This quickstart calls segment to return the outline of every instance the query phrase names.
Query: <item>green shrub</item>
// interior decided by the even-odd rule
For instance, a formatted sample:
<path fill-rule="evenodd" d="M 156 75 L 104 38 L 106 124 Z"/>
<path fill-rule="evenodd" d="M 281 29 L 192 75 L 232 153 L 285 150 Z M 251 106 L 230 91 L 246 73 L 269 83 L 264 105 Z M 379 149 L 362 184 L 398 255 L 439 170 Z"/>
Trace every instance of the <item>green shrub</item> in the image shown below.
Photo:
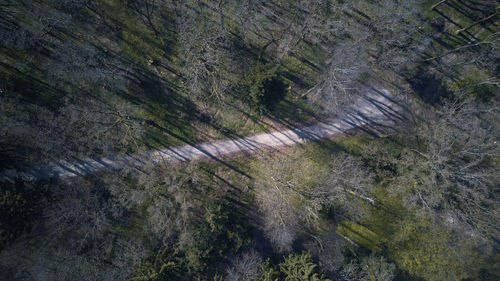
<path fill-rule="evenodd" d="M 270 64 L 258 64 L 251 69 L 247 77 L 246 83 L 249 89 L 251 103 L 253 107 L 261 111 L 266 110 L 273 110 L 276 105 L 286 96 L 286 84 L 281 77 L 279 69 L 279 66 L 274 66 Z"/>
<path fill-rule="evenodd" d="M 292 253 L 284 257 L 284 261 L 276 266 L 272 265 L 269 258 L 263 268 L 259 280 L 264 281 L 274 281 L 278 280 L 293 281 L 330 281 L 320 271 L 317 264 L 313 260 L 311 254 L 308 252 L 304 252 L 299 254 Z"/>
<path fill-rule="evenodd" d="M 193 244 L 186 252 L 186 257 L 188 262 L 188 266 L 195 271 L 203 271 L 207 264 L 220 259 L 228 252 L 236 253 L 242 247 L 249 243 L 249 235 L 246 222 L 240 216 L 236 215 L 237 211 L 229 205 L 224 203 L 219 203 L 215 204 L 211 204 L 206 208 L 205 221 L 197 226 L 193 233 Z"/>

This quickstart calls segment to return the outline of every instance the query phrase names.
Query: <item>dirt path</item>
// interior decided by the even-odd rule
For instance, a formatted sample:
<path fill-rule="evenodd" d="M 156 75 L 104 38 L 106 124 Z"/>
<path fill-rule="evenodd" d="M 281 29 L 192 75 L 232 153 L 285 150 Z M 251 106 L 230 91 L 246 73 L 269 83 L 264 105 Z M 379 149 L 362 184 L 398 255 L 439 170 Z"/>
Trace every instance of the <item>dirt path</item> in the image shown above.
<path fill-rule="evenodd" d="M 262 134 L 235 139 L 225 140 L 195 145 L 185 145 L 133 155 L 122 155 L 97 159 L 86 159 L 72 162 L 62 161 L 42 166 L 34 166 L 21 171 L 6 170 L 0 173 L 0 182 L 13 181 L 17 176 L 27 180 L 39 180 L 51 178 L 66 178 L 125 168 L 139 168 L 147 164 L 164 162 L 171 163 L 186 161 L 208 159 L 220 159 L 226 156 L 238 153 L 252 153 L 271 148 L 276 148 L 284 146 L 291 146 L 312 140 L 316 140 L 355 129 L 382 126 L 389 126 L 394 122 L 403 119 L 400 105 L 392 99 L 392 96 L 388 90 L 372 88 L 340 117 L 327 122 L 317 124 L 310 126 Z"/>

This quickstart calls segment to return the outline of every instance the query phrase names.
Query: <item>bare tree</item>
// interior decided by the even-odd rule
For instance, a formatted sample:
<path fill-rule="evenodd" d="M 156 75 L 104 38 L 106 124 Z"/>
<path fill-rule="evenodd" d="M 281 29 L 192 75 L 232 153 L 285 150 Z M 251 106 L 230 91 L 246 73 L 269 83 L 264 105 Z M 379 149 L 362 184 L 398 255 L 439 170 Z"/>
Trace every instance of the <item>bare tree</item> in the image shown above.
<path fill-rule="evenodd" d="M 44 162 L 68 159 L 74 157 L 89 157 L 129 150 L 134 150 L 141 147 L 139 140 L 143 131 L 142 121 L 132 117 L 135 107 L 124 101 L 110 97 L 110 102 L 91 100 L 66 101 L 57 114 L 37 105 L 20 104 L 21 100 L 5 95 L 1 97 L 2 103 L 0 110 L 0 120 L 4 125 L 0 131 L 4 139 L 12 144 L 17 144 L 28 147 L 36 148 L 36 153 L 31 154 L 28 161 Z M 23 106 L 23 110 L 19 110 L 19 106 Z"/>
<path fill-rule="evenodd" d="M 166 246 L 171 244 L 174 237 L 183 237 L 189 240 L 191 228 L 194 221 L 196 221 L 197 210 L 201 209 L 200 203 L 193 194 L 197 192 L 196 187 L 197 174 L 195 166 L 188 166 L 187 171 L 173 167 L 166 167 L 161 165 L 146 168 L 147 173 L 140 173 L 138 176 L 139 185 L 145 189 L 138 195 L 136 204 L 140 205 L 147 200 L 151 203 L 147 209 L 148 217 L 148 224 L 153 234 Z M 136 192 L 133 188 L 130 192 Z M 204 187 L 200 184 L 198 188 Z"/>
<path fill-rule="evenodd" d="M 400 182 L 412 183 L 394 186 L 395 191 L 409 193 L 407 200 L 430 214 L 444 214 L 454 219 L 456 223 L 470 226 L 475 234 L 494 235 L 499 230 L 494 226 L 499 224 L 497 210 L 495 202 L 498 191 L 498 169 L 492 162 L 499 154 L 499 146 L 497 142 L 499 134 L 498 108 L 495 101 L 488 106 L 474 104 L 470 101 L 464 102 L 451 102 L 444 105 L 436 112 L 426 111 L 423 116 L 424 120 L 419 121 L 415 126 L 413 141 L 415 145 L 407 148 L 404 155 L 399 163 L 402 167 Z"/>
<path fill-rule="evenodd" d="M 266 164 L 257 168 L 259 176 L 256 182 L 256 201 L 263 216 L 264 224 L 264 229 L 267 236 L 279 251 L 287 251 L 291 250 L 292 244 L 300 230 L 300 224 L 313 224 L 317 218 L 319 209 L 321 208 L 317 201 L 309 200 L 309 194 L 316 184 L 314 172 L 315 163 L 309 159 L 304 159 L 304 161 L 300 161 L 298 152 L 289 156 L 282 155 L 269 159 L 262 159 Z"/>
<path fill-rule="evenodd" d="M 369 70 L 368 58 L 363 44 L 359 43 L 354 45 L 346 44 L 340 45 L 334 52 L 333 56 L 327 63 L 327 69 L 323 72 L 319 81 L 315 86 L 308 90 L 306 94 L 315 105 L 322 111 L 328 113 L 338 113 L 346 109 L 347 105 L 352 103 L 355 99 L 359 97 L 359 78 Z"/>
<path fill-rule="evenodd" d="M 253 32 L 253 29 L 257 27 L 258 12 L 262 9 L 262 1 L 258 0 L 244 0 L 242 1 L 235 1 L 236 8 L 235 11 L 235 16 L 238 21 L 239 25 L 238 26 L 240 34 L 243 40 L 245 40 L 249 34 L 247 33 Z"/>
<path fill-rule="evenodd" d="M 344 265 L 340 271 L 340 274 L 339 274 L 342 279 L 342 280 L 349 281 L 356 281 L 363 280 L 367 277 L 365 272 L 361 270 L 361 269 L 358 263 L 354 261 L 350 261 L 350 262 Z"/>
<path fill-rule="evenodd" d="M 52 54 L 52 59 L 48 63 L 44 65 L 50 82 L 55 85 L 63 85 L 68 82 L 72 84 L 81 86 L 98 85 L 107 85 L 111 82 L 118 82 L 114 79 L 116 71 L 110 63 L 114 60 L 108 57 L 102 52 L 90 44 L 86 43 L 81 43 L 65 42 L 57 45 L 56 49 Z"/>
<path fill-rule="evenodd" d="M 183 167 L 156 166 L 145 169 L 142 173 L 123 171 L 107 174 L 102 177 L 73 178 L 50 186 L 52 200 L 44 205 L 42 217 L 33 228 L 36 238 L 32 240 L 21 240 L 0 253 L 0 277 L 7 276 L 11 279 L 22 280 L 124 280 L 130 277 L 131 272 L 139 262 L 151 254 L 150 243 L 170 250 L 182 243 L 192 246 L 192 231 L 199 219 L 199 212 L 205 208 L 196 196 L 204 186 L 198 182 L 198 174 L 193 166 Z M 143 214 L 145 219 L 134 223 L 134 233 L 143 233 L 148 239 L 133 239 L 128 235 L 117 233 L 116 228 L 129 227 L 132 219 L 143 206 L 147 206 Z M 101 266 L 104 259 L 109 266 Z"/>
<path fill-rule="evenodd" d="M 133 265 L 146 254 L 146 249 L 143 243 L 120 238 L 110 233 L 111 226 L 122 220 L 125 213 L 123 208 L 110 196 L 107 183 L 95 178 L 77 178 L 66 181 L 54 183 L 50 186 L 51 194 L 50 202 L 45 204 L 40 218 L 32 230 L 36 235 L 34 239 L 20 240 L 4 251 L 0 252 L 0 267 L 10 274 L 7 279 L 24 280 L 123 280 L 127 278 Z M 111 266 L 101 267 L 103 259 L 108 261 Z M 116 257 L 109 259 L 109 253 L 115 253 Z M 5 277 L 2 271 L 0 277 Z"/>
<path fill-rule="evenodd" d="M 349 197 L 360 198 L 372 204 L 374 200 L 368 196 L 372 177 L 363 167 L 358 158 L 345 154 L 333 155 L 328 166 L 322 166 L 306 156 L 296 153 L 287 156 L 281 155 L 271 159 L 265 159 L 266 165 L 258 168 L 259 177 L 256 182 L 256 201 L 264 217 L 264 231 L 279 251 L 285 251 L 290 250 L 296 235 L 305 230 L 304 226 L 313 226 L 318 222 L 320 210 L 327 206 L 337 205 L 347 207 L 354 204 L 346 204 Z"/>
<path fill-rule="evenodd" d="M 360 262 L 353 260 L 343 266 L 339 273 L 342 278 L 341 280 L 350 281 L 389 281 L 393 280 L 395 276 L 396 266 L 392 263 L 387 262 L 383 256 L 377 256 L 373 253 L 368 256 L 363 258 L 362 258 Z"/>
<path fill-rule="evenodd" d="M 284 57 L 297 50 L 299 44 L 305 41 L 312 44 L 329 45 L 324 41 L 328 41 L 338 34 L 339 26 L 343 23 L 338 18 L 332 16 L 332 7 L 337 8 L 326 1 L 321 0 L 307 1 L 302 0 L 290 1 L 274 1 L 268 4 L 264 1 L 254 0 L 247 0 L 239 3 L 236 9 L 236 16 L 239 20 L 239 31 L 245 41 L 250 45 L 258 46 L 261 50 L 259 55 L 260 59 L 266 52 L 279 62 Z"/>
<path fill-rule="evenodd" d="M 283 26 L 277 41 L 277 59 L 280 60 L 295 50 L 300 43 L 306 40 L 310 43 L 316 44 L 323 43 L 328 40 L 330 36 L 335 36 L 340 27 L 340 22 L 335 20 L 335 18 L 332 14 L 331 7 L 328 1 L 318 0 L 309 1 L 305 0 L 299 0 L 297 1 L 289 1 L 281 3 L 280 12 L 287 16 L 281 16 Z"/>
<path fill-rule="evenodd" d="M 59 144 L 58 148 L 47 146 L 52 149 L 59 149 L 64 148 L 66 152 L 76 156 L 79 155 L 93 155 L 106 154 L 113 152 L 125 151 L 131 149 L 138 149 L 142 145 L 138 141 L 142 135 L 143 129 L 143 125 L 141 120 L 135 119 L 132 115 L 135 108 L 130 104 L 122 100 L 110 97 L 110 102 L 104 102 L 92 100 L 85 104 L 80 102 L 78 106 L 73 103 L 68 101 L 65 106 L 61 109 L 59 114 L 53 118 L 51 126 L 42 131 L 44 135 L 44 139 L 50 140 L 53 134 L 57 134 Z"/>
<path fill-rule="evenodd" d="M 266 235 L 279 252 L 290 251 L 299 230 L 300 216 L 299 212 L 292 204 L 291 199 L 295 194 L 291 193 L 289 189 L 275 183 L 274 188 L 269 186 L 266 190 L 257 193 L 256 197 L 259 208 L 264 217 L 264 230 Z"/>
<path fill-rule="evenodd" d="M 179 36 L 179 54 L 182 60 L 181 72 L 185 80 L 186 89 L 196 98 L 200 100 L 211 100 L 224 101 L 226 92 L 231 85 L 236 72 L 234 68 L 235 64 L 232 58 L 231 45 L 228 37 L 227 31 L 211 19 L 208 15 L 195 13 L 188 8 L 184 8 L 184 12 L 179 18 L 177 24 Z"/>
<path fill-rule="evenodd" d="M 386 281 L 390 281 L 394 279 L 396 271 L 396 266 L 392 263 L 387 262 L 383 256 L 377 256 L 373 253 L 367 257 L 363 258 L 361 262 L 361 266 L 362 270 L 366 273 L 366 278 L 363 280 L 370 281 L 368 280 Z"/>
<path fill-rule="evenodd" d="M 340 269 L 344 262 L 344 257 L 343 252 L 346 240 L 342 237 L 336 233 L 336 229 L 335 225 L 328 225 L 328 231 L 323 232 L 319 235 L 313 235 L 314 239 L 310 242 L 306 244 L 306 246 L 318 260 L 318 264 L 320 265 L 322 270 L 330 272 L 335 272 Z"/>
<path fill-rule="evenodd" d="M 420 34 L 417 32 L 422 24 L 422 17 L 421 12 L 423 5 L 423 0 L 384 0 L 375 2 L 367 1 L 357 1 L 349 3 L 351 12 L 364 15 L 363 19 L 365 27 L 369 29 L 369 37 L 367 38 L 371 43 L 376 45 L 377 59 L 377 63 L 384 68 L 399 71 L 411 61 L 411 48 L 420 43 Z"/>
<path fill-rule="evenodd" d="M 258 280 L 264 263 L 262 257 L 258 253 L 253 250 L 249 250 L 248 252 L 243 253 L 235 259 L 232 263 L 231 267 L 227 269 L 226 281 L 247 281 Z"/>
<path fill-rule="evenodd" d="M 306 94 L 314 104 L 326 113 L 337 113 L 341 111 L 358 96 L 362 78 L 370 73 L 374 66 L 401 72 L 414 58 L 411 51 L 418 42 L 418 33 L 419 13 L 420 1 L 388 1 L 351 1 L 332 6 L 329 21 L 311 21 L 307 34 L 310 41 L 317 42 L 330 57 L 315 84 Z M 341 36 L 342 40 L 327 39 Z"/>

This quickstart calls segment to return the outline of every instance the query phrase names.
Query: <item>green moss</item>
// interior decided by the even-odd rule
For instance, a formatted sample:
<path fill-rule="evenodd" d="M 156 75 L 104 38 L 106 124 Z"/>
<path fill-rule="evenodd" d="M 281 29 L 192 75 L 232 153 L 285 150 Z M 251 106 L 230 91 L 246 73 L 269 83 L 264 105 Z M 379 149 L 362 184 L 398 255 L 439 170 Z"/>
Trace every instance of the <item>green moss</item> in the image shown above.
<path fill-rule="evenodd" d="M 337 232 L 341 235 L 361 246 L 372 251 L 381 251 L 381 240 L 377 234 L 368 228 L 364 226 L 351 221 L 345 221 L 337 228 Z"/>
<path fill-rule="evenodd" d="M 395 261 L 399 268 L 406 271 L 411 275 L 422 278 L 426 280 L 461 280 L 473 277 L 472 273 L 478 269 L 478 265 L 479 257 L 465 245 L 455 244 L 456 242 L 452 235 L 443 228 L 431 224 L 430 220 L 422 219 L 418 219 L 404 222 L 392 241 L 388 242 L 390 255 Z"/>
<path fill-rule="evenodd" d="M 392 196 L 383 191 L 384 187 L 380 186 L 377 193 L 377 203 L 369 208 L 370 216 L 362 220 L 363 227 L 355 226 L 345 227 L 345 223 L 341 227 L 342 234 L 365 247 L 372 250 L 378 250 L 382 248 L 389 258 L 393 260 L 401 271 L 405 272 L 414 278 L 422 278 L 426 280 L 460 280 L 477 276 L 483 262 L 474 246 L 466 241 L 456 239 L 456 235 L 440 225 L 436 225 L 427 218 L 418 216 L 412 211 L 405 207 L 401 198 Z M 374 248 L 368 241 L 377 241 L 379 248 Z M 362 233 L 361 238 L 358 233 Z"/>
<path fill-rule="evenodd" d="M 362 153 L 363 146 L 367 144 L 372 141 L 373 141 L 373 138 L 369 136 L 363 135 L 357 135 L 349 137 L 343 138 L 336 142 L 350 153 L 354 155 L 361 155 Z"/>

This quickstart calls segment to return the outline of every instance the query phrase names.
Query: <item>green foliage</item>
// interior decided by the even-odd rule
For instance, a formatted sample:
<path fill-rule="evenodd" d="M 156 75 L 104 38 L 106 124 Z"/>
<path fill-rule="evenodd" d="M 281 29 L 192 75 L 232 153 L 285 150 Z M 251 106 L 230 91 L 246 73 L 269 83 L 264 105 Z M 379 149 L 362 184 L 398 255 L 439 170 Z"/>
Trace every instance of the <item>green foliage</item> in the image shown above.
<path fill-rule="evenodd" d="M 316 263 L 312 259 L 310 252 L 304 252 L 300 254 L 291 253 L 287 256 L 284 256 L 284 261 L 273 267 L 269 259 L 263 267 L 261 276 L 258 280 L 263 281 L 276 281 L 280 280 L 289 281 L 329 281 L 320 271 Z"/>
<path fill-rule="evenodd" d="M 246 85 L 249 87 L 251 102 L 253 106 L 261 111 L 265 109 L 269 110 L 273 110 L 276 105 L 286 96 L 286 85 L 281 76 L 279 66 L 275 66 L 271 64 L 261 64 L 259 63 L 249 71 L 247 78 Z"/>
<path fill-rule="evenodd" d="M 387 261 L 384 256 L 379 256 L 373 252 L 368 256 L 363 256 L 359 255 L 365 253 L 361 253 L 355 256 L 347 263 L 343 265 L 339 273 L 344 279 L 341 280 L 372 281 L 389 281 L 393 280 L 396 274 L 396 266 L 392 263 Z"/>
<path fill-rule="evenodd" d="M 494 97 L 498 86 L 494 86 L 499 82 L 496 82 L 493 75 L 487 73 L 487 70 L 481 69 L 475 66 L 466 66 L 462 71 L 462 75 L 457 79 L 448 82 L 448 87 L 449 91 L 456 93 L 461 99 L 474 98 L 486 102 Z"/>
<path fill-rule="evenodd" d="M 395 270 L 393 265 L 387 262 L 381 257 L 376 257 L 373 253 L 369 256 L 363 258 L 367 249 L 383 254 L 395 263 L 400 273 L 410 280 L 459 280 L 470 279 L 474 280 L 481 274 L 488 276 L 491 272 L 487 265 L 488 263 L 480 253 L 485 254 L 485 248 L 478 248 L 478 240 L 466 240 L 463 235 L 428 218 L 425 214 L 419 213 L 405 205 L 401 196 L 395 196 L 388 194 L 384 186 L 379 186 L 376 195 L 377 199 L 375 205 L 366 205 L 368 216 L 358 222 L 345 221 L 337 228 L 337 232 L 362 247 L 353 250 L 359 258 L 362 274 L 366 280 L 387 280 L 377 276 L 392 276 Z"/>
<path fill-rule="evenodd" d="M 24 182 L 17 179 L 15 183 L 2 183 L 0 190 L 0 250 L 13 241 L 19 236 L 29 229 L 38 211 L 39 202 L 41 198 L 42 190 L 41 191 L 42 186 L 37 186 L 30 188 L 26 186 Z"/>
<path fill-rule="evenodd" d="M 169 255 L 166 249 L 165 250 L 158 252 L 153 260 L 154 261 L 148 260 L 141 262 L 135 271 L 134 277 L 127 280 L 129 281 L 151 281 L 174 280 L 181 273 L 180 268 L 181 269 L 180 265 Z"/>
<path fill-rule="evenodd" d="M 286 257 L 284 261 L 279 266 L 285 281 L 304 281 L 308 280 L 313 281 L 327 281 L 328 279 L 323 276 L 319 271 L 316 264 L 313 261 L 310 253 L 304 253 L 300 254 L 291 254 Z"/>
<path fill-rule="evenodd" d="M 401 227 L 393 238 L 388 241 L 388 245 L 390 256 L 395 260 L 398 267 L 413 276 L 422 278 L 430 281 L 437 280 L 461 280 L 473 277 L 472 273 L 478 269 L 478 258 L 472 250 L 454 239 L 450 232 L 445 229 L 431 224 L 428 219 L 410 219 L 402 222 Z"/>
<path fill-rule="evenodd" d="M 346 232 L 347 237 L 359 243 L 360 236 L 364 238 L 372 236 L 376 237 L 380 246 L 379 250 L 383 249 L 387 256 L 393 260 L 400 271 L 406 272 L 413 278 L 422 278 L 426 280 L 459 280 L 474 277 L 483 262 L 477 254 L 478 253 L 473 244 L 459 239 L 456 234 L 440 225 L 437 225 L 427 218 L 419 216 L 403 205 L 400 197 L 392 197 L 380 191 L 377 195 L 378 201 L 374 206 L 369 206 L 371 215 L 361 221 L 365 226 L 362 231 L 358 230 L 351 233 Z M 374 260 L 364 259 L 366 265 L 372 264 Z M 372 272 L 368 269 L 368 275 Z"/>
<path fill-rule="evenodd" d="M 276 267 L 273 266 L 270 259 L 267 259 L 266 262 L 262 268 L 261 275 L 259 278 L 259 281 L 277 281 L 279 277 L 280 272 L 279 271 Z"/>
<path fill-rule="evenodd" d="M 186 255 L 189 267 L 196 271 L 202 271 L 209 263 L 220 259 L 228 252 L 235 253 L 243 246 L 249 244 L 249 239 L 246 222 L 243 218 L 237 215 L 237 211 L 228 204 L 222 203 L 217 203 L 207 206 L 204 221 L 195 228 L 193 235 L 193 244 L 186 250 Z"/>
<path fill-rule="evenodd" d="M 248 245 L 249 241 L 249 235 L 246 222 L 243 218 L 238 215 L 236 210 L 227 203 L 220 203 L 208 202 L 203 220 L 197 224 L 191 234 L 192 238 L 188 244 L 184 245 L 177 245 L 177 248 L 165 248 L 158 252 L 154 257 L 144 261 L 139 265 L 130 281 L 141 281 L 180 280 L 193 280 L 197 278 L 201 278 L 205 280 L 210 276 L 215 275 L 210 265 L 223 259 L 226 254 L 234 254 L 242 247 Z M 214 279 L 220 278 L 216 276 Z"/>
<path fill-rule="evenodd" d="M 348 137 L 344 138 L 338 141 L 338 143 L 341 147 L 345 149 L 350 153 L 354 155 L 361 155 L 362 153 L 363 146 L 370 142 L 373 139 L 368 136 L 360 135 L 354 135 L 356 136 Z"/>

